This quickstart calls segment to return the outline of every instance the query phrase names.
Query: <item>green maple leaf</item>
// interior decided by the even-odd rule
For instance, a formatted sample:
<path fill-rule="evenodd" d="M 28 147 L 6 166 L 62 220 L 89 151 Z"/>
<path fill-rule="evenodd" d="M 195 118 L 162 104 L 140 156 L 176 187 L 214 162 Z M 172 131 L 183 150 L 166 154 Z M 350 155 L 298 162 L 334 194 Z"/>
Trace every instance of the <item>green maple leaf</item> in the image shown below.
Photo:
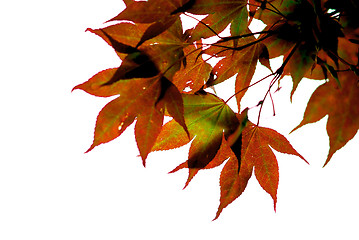
<path fill-rule="evenodd" d="M 235 114 L 225 102 L 217 97 L 209 93 L 204 93 L 202 94 L 182 94 L 184 103 L 184 117 L 191 139 L 193 139 L 190 149 L 187 164 L 189 168 L 200 169 L 205 167 L 213 160 L 219 149 L 221 144 L 223 133 L 226 137 L 235 129 L 238 124 L 238 120 Z M 171 120 L 169 123 L 165 124 L 152 151 L 163 150 L 170 149 L 187 143 L 191 140 L 185 138 L 185 134 L 182 128 Z"/>

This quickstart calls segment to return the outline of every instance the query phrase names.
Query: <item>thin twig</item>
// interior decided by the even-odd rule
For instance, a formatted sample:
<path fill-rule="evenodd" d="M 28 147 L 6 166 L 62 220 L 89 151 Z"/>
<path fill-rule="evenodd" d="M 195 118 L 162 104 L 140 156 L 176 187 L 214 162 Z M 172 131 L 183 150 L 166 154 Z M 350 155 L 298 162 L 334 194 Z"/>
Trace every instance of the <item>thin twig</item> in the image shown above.
<path fill-rule="evenodd" d="M 264 7 L 253 4 L 247 3 L 248 6 L 254 6 L 259 8 L 263 10 L 267 10 L 274 13 L 279 15 L 285 18 L 286 19 L 287 19 L 285 15 L 282 14 L 279 10 L 274 7 L 275 10 L 271 9 L 267 7 Z M 271 6 L 273 7 L 272 4 Z M 267 3 L 269 3 L 268 1 Z M 276 10 L 278 11 L 275 11 Z"/>
<path fill-rule="evenodd" d="M 273 111 L 273 116 L 275 116 L 276 115 L 274 102 L 273 99 L 272 94 L 270 91 L 269 93 L 272 105 Z"/>
<path fill-rule="evenodd" d="M 266 2 L 274 9 L 276 10 L 272 12 L 274 12 L 286 19 L 288 18 L 278 10 L 271 2 Z M 268 9 L 269 11 L 269 8 Z"/>
<path fill-rule="evenodd" d="M 241 92 L 246 90 L 251 87 L 261 82 L 269 77 L 274 75 L 276 73 L 272 73 L 263 78 L 248 86 L 243 88 L 240 90 L 236 92 L 230 97 L 224 102 L 226 103 L 232 98 Z"/>
<path fill-rule="evenodd" d="M 217 34 L 214 30 L 205 23 L 202 21 L 186 13 L 182 13 L 185 15 L 197 21 L 203 25 L 207 28 L 218 37 L 222 39 L 222 37 Z"/>
<path fill-rule="evenodd" d="M 257 125 L 259 125 L 260 118 L 264 102 L 274 84 L 278 81 L 284 70 L 284 68 L 287 64 L 301 43 L 301 41 L 298 41 L 292 49 L 288 56 L 286 58 L 283 62 L 281 66 L 278 68 L 274 74 L 276 75 L 272 80 L 268 89 L 263 99 L 262 100 L 262 104 L 261 104 L 258 116 Z"/>

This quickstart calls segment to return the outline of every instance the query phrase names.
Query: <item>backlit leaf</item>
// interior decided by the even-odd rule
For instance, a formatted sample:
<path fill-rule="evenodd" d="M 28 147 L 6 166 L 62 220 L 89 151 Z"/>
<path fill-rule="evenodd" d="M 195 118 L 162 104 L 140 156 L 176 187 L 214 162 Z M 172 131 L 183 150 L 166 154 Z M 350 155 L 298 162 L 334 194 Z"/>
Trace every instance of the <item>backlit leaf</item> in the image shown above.
<path fill-rule="evenodd" d="M 109 85 L 103 85 L 106 83 L 112 78 L 115 73 L 117 69 L 118 68 L 110 68 L 112 69 L 107 69 L 100 72 L 96 74 L 87 81 L 74 87 L 73 90 L 78 89 L 79 89 L 83 90 L 92 95 L 100 97 L 108 97 L 120 94 L 121 90 L 123 90 L 123 87 L 127 87 L 127 80 L 126 82 L 122 81 L 115 84 Z M 118 86 L 121 85 L 123 86 Z"/>
<path fill-rule="evenodd" d="M 245 38 L 242 38 L 237 41 L 237 47 L 249 46 L 240 51 L 232 50 L 228 50 L 224 51 L 224 49 L 217 46 L 209 48 L 206 53 L 213 55 L 220 53 L 219 56 L 225 56 L 213 67 L 213 71 L 217 77 L 211 84 L 214 85 L 222 82 L 237 74 L 235 86 L 235 92 L 242 91 L 236 95 L 237 103 L 240 110 L 240 102 L 249 86 L 256 68 L 259 59 L 263 51 L 267 51 L 264 45 L 260 44 L 256 44 L 250 45 L 257 40 L 253 36 Z M 234 42 L 230 41 L 223 44 L 223 46 L 234 47 Z"/>
<path fill-rule="evenodd" d="M 141 157 L 143 161 L 143 165 L 145 166 L 145 160 L 148 154 L 151 150 L 161 130 L 164 116 L 163 109 L 160 105 L 155 106 L 151 107 L 138 114 L 137 120 L 135 128 L 135 134 L 136 140 Z"/>
<path fill-rule="evenodd" d="M 328 156 L 325 165 L 329 162 L 334 153 L 341 148 L 351 139 L 355 136 L 359 128 L 359 109 L 357 105 L 359 101 L 359 96 L 358 77 L 352 71 L 346 71 L 338 74 L 342 87 L 338 87 L 337 82 L 333 79 L 317 88 L 311 97 L 306 108 L 303 119 L 301 122 L 293 131 L 306 124 L 318 121 L 327 115 L 329 115 L 327 125 L 327 132 L 329 136 L 330 147 Z"/>
<path fill-rule="evenodd" d="M 216 219 L 225 207 L 241 195 L 245 188 L 254 168 L 254 171 L 256 178 L 261 186 L 272 198 L 274 202 L 274 208 L 276 207 L 278 183 L 279 179 L 278 164 L 275 156 L 270 147 L 271 147 L 280 152 L 295 155 L 305 160 L 290 144 L 286 138 L 274 130 L 262 127 L 259 127 L 249 122 L 243 130 L 242 137 L 241 162 L 241 166 L 239 166 L 237 157 L 229 147 L 227 149 L 230 159 L 226 164 L 221 173 L 220 181 L 221 189 L 221 196 L 219 208 L 215 218 Z"/>
<path fill-rule="evenodd" d="M 198 23 L 193 32 L 191 37 L 192 41 L 196 41 L 202 38 L 207 38 L 215 35 L 215 33 L 219 34 L 221 32 L 231 23 L 234 24 L 233 30 L 235 34 L 239 34 L 241 30 L 245 30 L 247 27 L 247 18 L 243 16 L 247 15 L 246 4 L 247 6 L 246 0 L 209 0 L 205 2 L 198 1 L 193 7 L 194 12 L 196 7 L 200 6 L 204 9 L 208 9 L 208 13 L 212 12 L 205 18 L 201 21 L 205 24 Z"/>
<path fill-rule="evenodd" d="M 118 15 L 112 19 L 112 21 L 117 20 L 128 20 L 132 21 L 136 23 L 150 23 L 155 22 L 170 15 L 178 9 L 184 6 L 190 0 L 151 0 L 147 1 L 134 1 L 127 5 L 126 9 L 125 9 Z"/>
<path fill-rule="evenodd" d="M 193 45 L 190 45 L 184 49 L 184 53 L 186 56 L 186 66 L 182 66 L 180 70 L 176 72 L 173 79 L 173 83 L 179 88 L 177 89 L 183 90 L 187 87 L 191 89 L 188 92 L 196 92 L 201 89 L 209 78 L 211 73 L 212 69 L 211 65 L 205 62 L 201 57 L 197 57 L 200 52 L 196 50 L 201 50 L 201 48 L 197 48 Z"/>
<path fill-rule="evenodd" d="M 183 94 L 184 110 L 185 108 L 184 115 L 187 127 L 191 137 L 193 140 L 191 144 L 187 165 L 190 168 L 201 169 L 206 167 L 215 157 L 221 145 L 223 133 L 226 136 L 235 130 L 238 124 L 238 120 L 235 114 L 223 101 L 210 93 L 194 95 L 192 94 Z M 178 147 L 189 142 L 190 139 L 185 139 L 185 132 L 176 124 L 172 123 L 172 120 L 163 127 L 157 142 L 152 150 L 163 150 L 170 149 L 174 147 Z M 167 126 L 171 126 L 171 131 Z"/>
<path fill-rule="evenodd" d="M 279 177 L 278 164 L 274 151 L 295 155 L 305 160 L 291 145 L 285 137 L 274 130 L 253 124 L 248 118 L 253 108 L 259 110 L 258 123 L 263 120 L 262 109 L 270 97 L 274 115 L 277 104 L 272 95 L 275 87 L 282 88 L 280 80 L 288 74 L 293 80 L 292 97 L 303 78 L 328 81 L 316 89 L 309 101 L 302 121 L 294 130 L 308 123 L 313 123 L 328 115 L 327 132 L 329 136 L 330 148 L 325 165 L 329 162 L 334 153 L 352 139 L 359 129 L 359 35 L 358 4 L 350 0 L 151 0 L 145 1 L 125 0 L 126 9 L 107 22 L 105 28 L 87 29 L 101 38 L 112 48 L 122 61 L 119 67 L 107 69 L 96 74 L 87 81 L 74 87 L 98 97 L 114 97 L 100 112 L 97 118 L 93 142 L 88 151 L 121 135 L 131 124 L 135 123 L 135 138 L 144 166 L 149 152 L 174 149 L 190 143 L 188 158 L 171 172 L 186 168 L 189 172 L 185 188 L 200 170 L 213 168 L 224 164 L 220 179 L 221 196 L 215 220 L 226 207 L 242 194 L 253 172 L 260 185 L 271 197 L 276 208 Z M 241 101 L 250 87 L 262 81 L 269 83 L 265 94 L 252 94 L 258 103 L 254 106 L 242 106 Z M 233 95 L 223 97 L 225 101 L 217 93 L 217 84 L 225 82 L 236 75 Z M 257 79 L 253 78 L 258 62 L 271 71 Z M 274 72 L 271 68 L 272 59 L 283 56 L 282 64 Z M 236 97 L 238 110 L 244 109 L 239 115 L 226 104 Z M 182 21 L 188 17 L 198 21 L 192 28 Z M 256 30 L 255 21 L 261 21 L 265 26 L 263 31 Z M 172 118 L 164 124 L 164 116 Z"/>
<path fill-rule="evenodd" d="M 137 86 L 142 86 L 135 93 L 131 87 L 119 97 L 113 100 L 104 107 L 98 115 L 96 124 L 93 144 L 91 146 L 87 151 L 87 152 L 91 150 L 98 145 L 104 143 L 108 142 L 120 136 L 123 131 L 132 123 L 137 115 L 147 108 L 154 106 L 156 99 L 152 99 L 152 101 L 148 102 L 149 98 L 146 94 L 146 91 L 154 92 L 154 88 L 153 84 L 157 84 L 156 77 L 151 79 L 134 79 L 130 80 L 136 83 Z M 157 93 L 151 93 L 150 95 L 154 96 Z"/>

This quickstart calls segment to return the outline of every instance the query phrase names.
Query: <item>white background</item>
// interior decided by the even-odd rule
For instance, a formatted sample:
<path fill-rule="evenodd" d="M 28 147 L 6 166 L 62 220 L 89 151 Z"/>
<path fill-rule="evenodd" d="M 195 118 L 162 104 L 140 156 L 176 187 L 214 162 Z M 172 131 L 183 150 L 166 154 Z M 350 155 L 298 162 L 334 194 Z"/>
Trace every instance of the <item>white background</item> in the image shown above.
<path fill-rule="evenodd" d="M 111 48 L 95 35 L 85 31 L 87 27 L 98 28 L 104 22 L 118 14 L 124 6 L 119 0 L 83 0 L 45 1 L 36 0 L 32 1 L 8 1 L 1 6 L 0 15 L 1 36 L 0 45 L 0 232 L 0 240 L 21 239 L 87 239 L 227 239 L 359 239 L 358 219 L 359 211 L 358 201 L 359 137 L 357 136 L 335 155 L 326 167 L 322 168 L 328 152 L 328 138 L 325 131 L 326 117 L 317 123 L 306 126 L 289 135 L 288 134 L 301 120 L 307 102 L 312 92 L 322 82 L 303 80 L 290 103 L 291 79 L 282 80 L 282 90 L 274 95 L 277 116 L 271 116 L 271 107 L 268 103 L 261 123 L 285 135 L 310 164 L 306 164 L 299 158 L 284 154 L 277 154 L 280 170 L 277 211 L 273 211 L 273 203 L 269 195 L 263 191 L 255 179 L 251 179 L 243 195 L 223 211 L 219 219 L 212 222 L 219 204 L 219 175 L 221 168 L 204 171 L 196 176 L 187 189 L 182 190 L 187 177 L 186 170 L 173 174 L 166 174 L 180 163 L 186 160 L 186 147 L 166 153 L 155 153 L 150 155 L 147 162 L 147 168 L 143 168 L 134 139 L 132 126 L 119 138 L 86 154 L 83 152 L 91 145 L 97 113 L 110 99 L 97 98 L 78 90 L 70 92 L 74 86 L 85 81 L 100 70 L 119 65 L 119 61 Z M 255 105 L 264 95 L 256 93 L 244 101 L 249 106 Z"/>

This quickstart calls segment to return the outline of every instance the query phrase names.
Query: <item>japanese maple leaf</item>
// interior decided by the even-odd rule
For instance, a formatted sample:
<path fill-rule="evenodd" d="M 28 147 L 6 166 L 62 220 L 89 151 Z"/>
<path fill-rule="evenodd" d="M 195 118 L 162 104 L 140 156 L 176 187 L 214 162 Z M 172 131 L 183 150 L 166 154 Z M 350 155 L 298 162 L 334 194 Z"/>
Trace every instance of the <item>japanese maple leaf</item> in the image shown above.
<path fill-rule="evenodd" d="M 191 37 L 192 41 L 196 41 L 202 38 L 207 38 L 215 35 L 221 32 L 231 23 L 231 30 L 232 34 L 237 35 L 241 34 L 247 27 L 247 20 L 248 16 L 247 9 L 247 0 L 196 0 L 195 3 L 188 11 L 192 13 L 199 14 L 208 14 L 208 16 L 202 20 L 202 22 L 197 24 L 192 33 Z"/>
<path fill-rule="evenodd" d="M 280 152 L 295 155 L 306 161 L 291 145 L 285 137 L 274 130 L 267 128 L 257 126 L 250 122 L 248 122 L 239 136 L 237 136 L 235 142 L 230 140 L 231 136 L 236 134 L 236 130 L 226 137 L 223 135 L 221 144 L 214 158 L 202 169 L 208 169 L 220 166 L 224 161 L 228 159 L 221 173 L 220 180 L 221 195 L 220 200 L 220 204 L 215 219 L 218 218 L 223 209 L 240 196 L 245 189 L 254 169 L 255 175 L 259 183 L 266 192 L 270 194 L 274 202 L 274 208 L 276 207 L 278 183 L 279 179 L 278 164 L 275 156 L 271 148 Z M 175 128 L 176 123 L 174 121 L 166 124 L 162 130 L 153 150 L 167 150 L 179 147 L 189 142 L 184 133 L 174 133 L 170 131 L 174 126 L 176 132 L 183 132 L 180 127 Z M 186 187 L 200 169 L 194 169 L 189 167 L 189 161 L 186 161 L 170 172 L 172 173 L 184 168 L 189 168 L 189 175 L 185 187 Z M 240 115 L 237 120 L 244 121 Z M 237 124 L 239 129 L 241 125 Z"/>
<path fill-rule="evenodd" d="M 245 109 L 239 116 L 237 113 L 238 125 L 235 131 L 233 131 L 229 134 L 223 134 L 222 141 L 220 147 L 217 152 L 215 156 L 203 169 L 209 169 L 214 168 L 219 166 L 226 160 L 230 157 L 234 156 L 240 165 L 241 156 L 240 158 L 242 139 L 242 132 L 248 120 L 247 115 L 248 109 Z M 195 175 L 199 172 L 200 168 L 190 168 L 188 159 L 187 161 L 181 164 L 171 171 L 170 173 L 173 173 L 181 169 L 185 168 L 189 168 L 189 174 L 184 188 L 186 188 Z M 183 135 L 182 137 L 174 139 L 170 142 L 174 143 L 174 145 L 167 144 L 164 146 L 168 149 L 160 149 L 162 150 L 166 150 L 178 147 L 183 145 L 187 143 L 187 142 Z M 229 152 L 228 148 L 234 149 L 237 148 L 240 150 L 234 153 L 230 150 Z M 163 135 L 169 135 L 168 133 Z"/>
<path fill-rule="evenodd" d="M 359 28 L 358 17 L 359 6 L 356 1 L 348 0 L 344 0 L 340 1 L 334 0 L 327 0 L 324 4 L 327 9 L 332 9 L 338 12 L 339 13 L 339 17 L 338 17 L 342 27 L 343 27 L 343 32 L 351 37 L 358 38 L 357 33 L 355 33 L 355 30 Z"/>
<path fill-rule="evenodd" d="M 201 93 L 197 94 L 182 94 L 184 106 L 184 117 L 191 139 L 186 138 L 185 133 L 179 125 L 173 121 L 171 121 L 164 125 L 160 134 L 152 150 L 153 151 L 166 150 L 182 146 L 187 143 L 192 139 L 188 160 L 186 163 L 188 168 L 193 169 L 203 169 L 214 159 L 221 145 L 223 133 L 226 137 L 227 136 L 234 131 L 238 124 L 238 120 L 235 114 L 223 100 L 210 93 Z"/>
<path fill-rule="evenodd" d="M 186 133 L 189 134 L 183 116 L 184 111 L 182 97 L 177 88 L 169 80 L 179 68 L 181 62 L 179 58 L 182 54 L 182 29 L 179 20 L 174 26 L 152 39 L 138 47 L 138 43 L 134 46 L 137 41 L 141 41 L 141 34 L 144 28 L 123 23 L 110 27 L 93 31 L 101 37 L 113 47 L 115 51 L 123 57 L 121 65 L 116 69 L 108 69 L 97 74 L 88 81 L 75 87 L 74 89 L 81 89 L 96 96 L 106 97 L 116 95 L 121 95 L 106 105 L 98 115 L 95 131 L 94 141 L 88 152 L 98 145 L 112 140 L 120 135 L 136 118 L 135 135 L 140 154 L 145 166 L 145 160 L 155 141 L 162 127 L 164 114 L 165 110 L 171 116 L 181 125 Z M 128 26 L 136 31 L 129 36 L 115 33 L 124 28 L 124 26 Z M 150 42 L 156 40 L 156 45 Z"/>
<path fill-rule="evenodd" d="M 140 119 L 139 124 L 136 124 L 136 133 L 145 132 L 142 129 L 147 127 L 146 121 L 146 115 L 148 115 L 148 120 L 153 122 L 152 132 L 149 130 L 153 136 L 157 136 L 156 132 L 161 129 L 163 118 L 163 109 L 159 109 L 154 105 L 160 93 L 160 88 L 158 88 L 158 83 L 157 79 L 153 78 L 151 79 L 131 79 L 129 84 L 133 84 L 133 86 L 128 88 L 126 92 L 122 91 L 120 97 L 117 98 L 108 103 L 100 112 L 97 118 L 93 143 L 87 152 L 91 150 L 99 144 L 108 142 L 120 136 L 127 127 L 139 116 Z M 141 145 L 145 140 L 141 137 L 139 145 L 143 149 Z M 145 158 L 146 153 L 140 154 Z M 139 91 L 132 91 L 138 87 Z"/>
<path fill-rule="evenodd" d="M 322 4 L 316 4 L 320 1 L 315 2 L 309 1 L 297 1 L 293 0 L 283 1 L 276 0 L 266 2 L 265 7 L 257 17 L 267 24 L 265 32 L 262 37 L 266 37 L 263 42 L 267 46 L 269 53 L 269 57 L 272 58 L 283 55 L 286 66 L 283 73 L 291 76 L 293 81 L 293 87 L 291 95 L 292 96 L 302 78 L 308 74 L 312 68 L 318 55 L 319 50 L 325 51 L 328 56 L 334 61 L 335 65 L 338 65 L 338 59 L 337 55 L 338 47 L 338 38 L 344 36 L 341 30 L 341 27 L 337 20 L 324 8 Z M 332 67 L 327 68 L 332 72 Z M 267 10 L 266 8 L 273 10 L 271 11 Z"/>
<path fill-rule="evenodd" d="M 128 2 L 127 7 L 119 14 L 111 20 L 127 20 L 132 21 L 136 23 L 152 23 L 171 15 L 184 11 L 188 8 L 190 8 L 194 1 L 192 0 L 151 0 L 147 1 L 138 1 Z M 191 2 L 188 4 L 186 3 Z"/>
<path fill-rule="evenodd" d="M 339 86 L 340 84 L 340 80 L 338 77 L 336 64 L 328 55 L 324 50 L 319 50 L 314 63 L 311 68 L 304 76 L 306 78 L 319 80 L 326 79 L 330 76 L 336 80 Z M 355 66 L 358 66 L 358 51 L 359 45 L 354 43 L 349 40 L 352 40 L 345 37 L 341 38 L 338 38 L 338 56 L 346 63 L 339 63 L 339 68 L 344 70 L 348 68 L 348 64 L 355 68 Z M 293 64 L 293 68 L 295 68 L 295 64 Z M 303 66 L 298 64 L 297 66 Z"/>
<path fill-rule="evenodd" d="M 152 0 L 148 1 L 134 1 L 126 3 L 126 8 L 122 12 L 109 21 L 118 20 L 127 20 L 132 21 L 136 23 L 150 23 L 151 25 L 147 28 L 138 44 L 138 46 L 149 39 L 157 36 L 172 26 L 179 18 L 179 14 L 183 12 L 192 7 L 195 1 L 196 0 Z"/>
<path fill-rule="evenodd" d="M 124 44 L 131 47 L 135 48 L 139 42 L 146 29 L 149 25 L 147 24 L 140 24 L 136 25 L 132 23 L 125 22 L 113 25 L 98 29 L 94 29 L 88 28 L 87 30 L 99 36 L 111 46 L 115 45 L 116 42 Z M 124 59 L 127 55 L 122 51 L 115 51 L 121 59 Z"/>
<path fill-rule="evenodd" d="M 281 20 L 286 16 L 294 11 L 294 8 L 301 2 L 294 0 L 285 0 L 287 1 L 281 0 L 249 0 L 249 3 L 252 11 L 256 11 L 254 17 L 262 21 L 267 25 L 270 25 Z"/>
<path fill-rule="evenodd" d="M 117 75 L 119 75 L 118 79 L 128 72 L 131 72 L 130 77 L 152 77 L 161 71 L 169 80 L 180 68 L 182 59 L 184 55 L 183 50 L 185 39 L 182 30 L 181 20 L 176 20 L 171 27 L 157 36 L 150 39 L 144 44 L 138 47 L 139 43 L 143 40 L 142 37 L 148 27 L 148 24 L 145 25 L 141 24 L 122 23 L 100 29 L 89 30 L 104 39 L 113 48 L 123 61 Z M 159 72 L 154 71 L 155 67 Z"/>
<path fill-rule="evenodd" d="M 182 59 L 183 61 L 184 55 L 183 48 L 189 44 L 186 42 L 186 38 L 182 30 L 182 22 L 178 19 L 171 27 L 159 35 L 149 40 L 138 48 L 145 52 L 151 57 L 151 59 L 156 65 L 159 70 L 165 76 L 169 79 L 172 79 L 175 73 L 180 70 Z"/>
<path fill-rule="evenodd" d="M 113 69 L 110 71 L 105 71 L 98 74 L 85 83 L 79 85 L 74 89 L 81 89 L 94 95 L 99 96 L 108 96 L 116 93 L 121 95 L 107 104 L 99 113 L 96 124 L 93 143 L 87 152 L 100 144 L 108 142 L 120 136 L 129 125 L 136 119 L 135 134 L 136 140 L 144 165 L 148 154 L 152 148 L 162 128 L 165 109 L 179 123 L 186 135 L 187 129 L 183 116 L 183 105 L 181 95 L 175 86 L 168 80 L 162 77 L 157 76 L 152 78 L 140 78 L 117 81 L 112 88 L 108 87 L 90 88 L 99 84 L 95 81 L 105 81 L 99 76 L 110 78 L 110 74 Z"/>
<path fill-rule="evenodd" d="M 355 136 L 359 128 L 359 108 L 356 106 L 359 101 L 359 96 L 358 77 L 353 71 L 343 71 L 338 73 L 338 77 L 340 82 L 341 87 L 339 87 L 336 81 L 332 78 L 327 82 L 317 88 L 312 95 L 309 101 L 302 121 L 293 131 L 306 124 L 318 121 L 328 114 L 327 130 L 330 146 L 329 153 L 324 166 L 329 162 L 335 152 L 341 148 L 351 139 Z"/>
<path fill-rule="evenodd" d="M 197 47 L 192 44 L 184 48 L 184 53 L 186 57 L 185 60 L 185 64 L 182 64 L 181 69 L 175 73 L 173 78 L 173 82 L 179 90 L 183 90 L 187 87 L 191 88 L 188 92 L 194 93 L 201 89 L 204 85 L 210 78 L 212 70 L 212 66 L 202 59 L 202 57 L 198 56 L 199 52 L 203 49 L 201 47 Z"/>
<path fill-rule="evenodd" d="M 241 149 L 233 149 L 228 146 L 223 145 L 225 149 L 222 149 L 222 152 L 226 152 L 230 158 L 225 165 L 221 173 L 220 180 L 221 192 L 220 203 L 215 219 L 217 218 L 225 207 L 239 197 L 245 189 L 254 169 L 255 176 L 261 186 L 272 198 L 274 202 L 274 210 L 276 207 L 278 182 L 279 180 L 278 164 L 275 156 L 271 148 L 280 152 L 295 155 L 306 161 L 291 145 L 285 137 L 272 129 L 257 126 L 249 122 L 243 130 L 241 142 Z M 240 151 L 241 163 L 239 167 L 238 154 L 234 154 L 235 151 Z"/>
<path fill-rule="evenodd" d="M 95 96 L 106 97 L 116 95 L 120 95 L 117 99 L 113 100 L 102 109 L 98 116 L 95 131 L 94 141 L 88 152 L 99 144 L 108 142 L 120 136 L 125 129 L 137 118 L 135 133 L 137 144 L 144 164 L 148 154 L 152 147 L 162 127 L 164 112 L 165 109 L 184 129 L 188 133 L 184 120 L 183 113 L 183 103 L 181 94 L 175 86 L 166 78 L 161 74 L 159 74 L 157 69 L 150 59 L 146 60 L 147 55 L 136 49 L 130 47 L 131 51 L 135 54 L 134 62 L 141 67 L 130 68 L 131 72 L 127 70 L 130 62 L 126 62 L 126 58 L 118 69 L 108 69 L 97 74 L 84 83 L 77 86 L 73 89 L 81 89 Z M 144 66 L 149 67 L 151 71 L 136 72 Z M 142 78 L 131 78 L 132 72 L 134 76 L 145 76 Z M 138 64 L 145 59 L 145 64 Z"/>
<path fill-rule="evenodd" d="M 255 37 L 250 35 L 251 31 L 247 30 L 249 36 L 245 38 L 241 38 L 236 41 L 231 41 L 221 42 L 204 51 L 204 52 L 213 56 L 224 57 L 213 67 L 213 71 L 216 76 L 214 80 L 207 83 L 206 86 L 214 85 L 222 82 L 237 74 L 235 85 L 236 98 L 239 109 L 240 109 L 240 102 L 250 84 L 256 68 L 258 60 L 263 64 L 270 69 L 269 61 L 266 58 L 268 54 L 266 47 L 260 42 L 257 43 Z M 239 51 L 235 49 L 238 48 L 244 48 Z"/>
<path fill-rule="evenodd" d="M 238 162 L 236 163 L 238 164 L 240 163 L 231 149 L 231 146 L 229 146 L 224 136 L 223 136 L 221 144 L 214 158 L 210 161 L 208 165 L 201 169 L 199 168 L 189 168 L 188 161 L 184 162 L 183 163 L 179 165 L 171 171 L 168 173 L 173 173 L 186 168 L 189 170 L 189 174 L 186 182 L 184 186 L 184 188 L 186 188 L 194 177 L 195 177 L 200 170 L 205 169 L 211 169 L 219 166 L 228 159 L 233 157 L 233 159 Z M 236 169 L 239 170 L 239 168 Z"/>

